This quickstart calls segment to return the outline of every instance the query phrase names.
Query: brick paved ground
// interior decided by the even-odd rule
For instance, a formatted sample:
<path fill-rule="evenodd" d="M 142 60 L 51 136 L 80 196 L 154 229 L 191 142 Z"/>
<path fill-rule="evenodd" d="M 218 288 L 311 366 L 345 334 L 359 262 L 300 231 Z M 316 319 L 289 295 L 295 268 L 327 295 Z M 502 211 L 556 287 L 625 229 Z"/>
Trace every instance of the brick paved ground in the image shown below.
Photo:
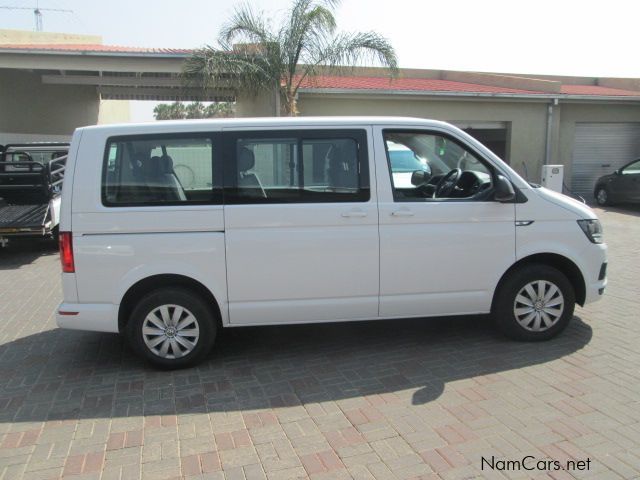
<path fill-rule="evenodd" d="M 640 478 L 640 258 L 640 209 L 600 211 L 610 248 L 610 285 L 604 301 L 576 311 L 574 322 L 562 336 L 545 344 L 513 343 L 496 335 L 486 320 L 476 318 L 247 329 L 225 332 L 210 360 L 199 368 L 172 373 L 155 371 L 141 364 L 115 335 L 56 330 L 52 313 L 60 298 L 58 255 L 43 243 L 0 251 L 0 479 L 212 478 L 216 479 L 367 478 L 548 478 L 546 473 L 481 471 L 481 456 L 515 460 L 529 454 L 538 459 L 591 460 L 589 472 L 552 472 L 551 478 Z"/>

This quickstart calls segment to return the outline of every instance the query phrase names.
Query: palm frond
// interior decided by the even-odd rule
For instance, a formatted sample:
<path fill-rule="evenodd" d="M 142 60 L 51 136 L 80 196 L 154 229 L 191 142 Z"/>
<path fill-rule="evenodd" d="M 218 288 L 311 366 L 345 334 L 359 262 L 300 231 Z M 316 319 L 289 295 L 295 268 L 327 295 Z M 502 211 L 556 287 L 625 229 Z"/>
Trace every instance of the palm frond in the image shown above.
<path fill-rule="evenodd" d="M 219 37 L 219 42 L 223 49 L 231 49 L 234 42 L 248 42 L 258 44 L 267 44 L 275 41 L 263 14 L 256 14 L 250 4 L 246 3 L 238 7 L 228 22 L 222 27 Z"/>
<path fill-rule="evenodd" d="M 283 60 L 286 70 L 285 82 L 289 88 L 301 57 L 318 38 L 326 39 L 331 36 L 337 26 L 332 9 L 337 3 L 336 1 L 308 0 L 297 0 L 294 4 L 283 24 L 278 35 L 283 51 Z"/>
<path fill-rule="evenodd" d="M 398 69 L 398 60 L 394 49 L 390 43 L 386 38 L 375 32 L 362 32 L 364 33 L 346 34 L 341 34 L 337 36 L 327 50 L 325 59 L 322 63 L 330 68 L 343 67 L 353 67 L 370 63 L 377 64 L 389 68 L 391 74 L 396 74 Z"/>
<path fill-rule="evenodd" d="M 246 91 L 253 93 L 272 88 L 279 83 L 280 75 L 280 69 L 278 65 L 272 65 L 264 56 L 243 52 L 235 52 L 223 50 L 217 50 L 212 47 L 208 46 L 193 53 L 186 61 L 183 67 L 183 76 L 186 83 L 207 89 L 212 88 L 227 88 Z"/>
<path fill-rule="evenodd" d="M 398 61 L 395 51 L 389 41 L 384 37 L 374 32 L 365 32 L 352 34 L 340 34 L 334 37 L 327 42 L 323 39 L 319 39 L 310 48 L 300 67 L 301 74 L 297 76 L 297 81 L 293 91 L 298 90 L 305 78 L 316 75 L 321 72 L 331 72 L 341 74 L 360 65 L 376 64 L 388 68 L 391 77 L 396 76 L 398 71 Z"/>

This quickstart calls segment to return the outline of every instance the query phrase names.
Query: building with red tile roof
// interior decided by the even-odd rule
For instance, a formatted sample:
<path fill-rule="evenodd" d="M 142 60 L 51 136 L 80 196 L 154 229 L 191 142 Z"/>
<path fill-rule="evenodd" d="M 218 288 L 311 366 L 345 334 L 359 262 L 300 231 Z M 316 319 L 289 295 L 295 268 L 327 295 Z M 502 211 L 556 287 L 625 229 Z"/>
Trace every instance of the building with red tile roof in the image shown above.
<path fill-rule="evenodd" d="M 531 180 L 539 181 L 542 164 L 548 163 L 565 165 L 567 187 L 587 196 L 595 177 L 640 156 L 640 79 L 582 77 L 433 70 L 402 69 L 396 78 L 390 78 L 385 70 L 373 68 L 353 68 L 341 75 L 329 74 L 299 79 L 298 106 L 301 115 L 396 115 L 434 118 L 452 122 L 479 139 Z M 177 100 L 236 101 L 239 115 L 278 115 L 278 101 L 273 91 L 254 97 L 234 90 L 232 81 L 226 86 L 205 92 L 184 86 L 180 76 L 183 61 L 194 50 L 171 48 L 145 48 L 102 44 L 99 37 L 0 31 L 0 140 L 28 136 L 41 138 L 68 137 L 76 126 L 109 121 L 107 114 L 127 100 L 173 101 Z"/>

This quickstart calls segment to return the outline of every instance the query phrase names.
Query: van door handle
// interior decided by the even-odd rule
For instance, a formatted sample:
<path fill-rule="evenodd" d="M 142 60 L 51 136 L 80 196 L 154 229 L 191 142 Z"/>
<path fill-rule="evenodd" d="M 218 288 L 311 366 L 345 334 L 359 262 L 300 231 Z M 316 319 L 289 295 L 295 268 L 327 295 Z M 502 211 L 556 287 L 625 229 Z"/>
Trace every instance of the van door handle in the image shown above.
<path fill-rule="evenodd" d="M 355 209 L 346 212 L 342 212 L 340 216 L 347 218 L 352 218 L 356 217 L 360 218 L 365 217 L 368 215 L 365 211 L 357 209 L 356 211 Z"/>
<path fill-rule="evenodd" d="M 397 217 L 409 217 L 414 216 L 414 213 L 411 211 L 407 209 L 403 209 L 401 210 L 397 210 L 392 212 L 391 215 Z"/>

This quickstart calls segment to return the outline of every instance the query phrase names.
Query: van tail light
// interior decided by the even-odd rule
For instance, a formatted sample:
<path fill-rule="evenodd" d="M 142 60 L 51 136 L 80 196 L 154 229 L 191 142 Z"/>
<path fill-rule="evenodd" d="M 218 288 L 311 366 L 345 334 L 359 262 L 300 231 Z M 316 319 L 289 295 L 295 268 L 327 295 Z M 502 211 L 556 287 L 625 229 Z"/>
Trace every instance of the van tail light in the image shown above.
<path fill-rule="evenodd" d="M 73 253 L 72 236 L 72 232 L 59 232 L 59 246 L 62 269 L 64 273 L 75 273 L 74 257 Z"/>

